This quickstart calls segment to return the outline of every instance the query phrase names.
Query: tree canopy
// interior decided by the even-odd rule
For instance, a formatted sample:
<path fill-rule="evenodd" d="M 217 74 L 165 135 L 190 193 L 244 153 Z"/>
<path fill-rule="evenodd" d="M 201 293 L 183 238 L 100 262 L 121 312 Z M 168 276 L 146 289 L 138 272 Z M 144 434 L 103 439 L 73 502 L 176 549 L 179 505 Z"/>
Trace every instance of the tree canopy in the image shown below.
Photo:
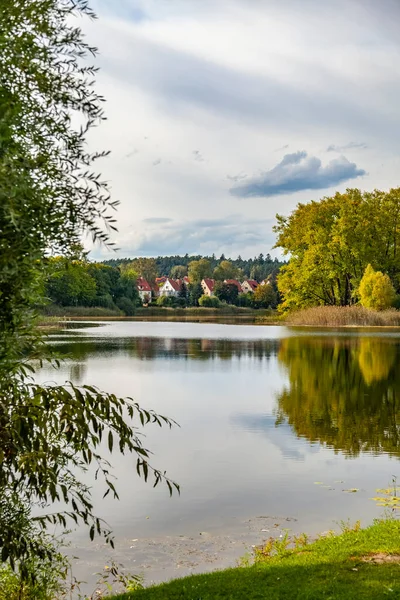
<path fill-rule="evenodd" d="M 386 192 L 376 190 L 372 192 L 362 192 L 357 189 L 347 189 L 345 193 L 337 193 L 333 196 L 305 204 L 299 204 L 289 217 L 277 216 L 278 223 L 274 230 L 278 234 L 276 246 L 282 248 L 285 255 L 290 257 L 288 264 L 283 266 L 278 277 L 278 286 L 283 298 L 283 310 L 301 308 L 314 305 L 349 305 L 359 300 L 359 285 L 368 264 L 388 275 L 398 294 L 400 290 L 400 254 L 399 250 L 400 220 L 400 187 Z"/>

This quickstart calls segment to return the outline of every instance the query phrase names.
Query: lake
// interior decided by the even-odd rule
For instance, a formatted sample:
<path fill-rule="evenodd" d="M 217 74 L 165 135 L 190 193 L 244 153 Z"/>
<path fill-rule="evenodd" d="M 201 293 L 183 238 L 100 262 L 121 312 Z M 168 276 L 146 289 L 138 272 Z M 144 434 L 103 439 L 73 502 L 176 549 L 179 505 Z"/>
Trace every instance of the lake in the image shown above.
<path fill-rule="evenodd" d="M 58 371 L 45 367 L 39 374 L 40 381 L 87 383 L 122 396 L 131 396 L 140 404 L 176 420 L 181 427 L 169 428 L 146 427 L 147 444 L 154 453 L 153 463 L 181 485 L 181 495 L 170 498 L 166 487 L 153 488 L 137 478 L 131 457 L 112 456 L 120 500 L 102 499 L 104 488 L 97 483 L 93 488 L 96 510 L 113 528 L 117 548 L 113 556 L 133 572 L 144 574 L 146 583 L 189 573 L 231 565 L 250 548 L 272 535 L 282 535 L 286 529 L 314 534 L 339 527 L 339 521 L 350 519 L 366 525 L 383 512 L 371 499 L 379 488 L 386 487 L 399 472 L 400 438 L 400 333 L 389 330 L 312 331 L 273 326 L 162 322 L 123 322 L 83 323 L 51 336 L 51 344 L 65 360 Z M 84 529 L 72 532 L 73 552 L 81 558 L 76 564 L 77 574 L 91 581 L 112 554 L 101 542 L 88 543 L 88 532 Z"/>

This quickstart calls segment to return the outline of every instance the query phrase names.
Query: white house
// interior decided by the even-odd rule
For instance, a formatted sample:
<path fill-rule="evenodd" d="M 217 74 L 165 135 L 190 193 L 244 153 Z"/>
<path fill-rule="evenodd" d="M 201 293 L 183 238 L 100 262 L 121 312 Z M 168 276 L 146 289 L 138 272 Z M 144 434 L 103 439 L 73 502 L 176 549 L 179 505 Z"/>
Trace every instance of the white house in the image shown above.
<path fill-rule="evenodd" d="M 168 278 L 164 282 L 159 289 L 159 295 L 161 296 L 174 297 L 178 297 L 180 292 L 182 288 L 181 280 L 175 280 Z"/>
<path fill-rule="evenodd" d="M 249 292 L 254 293 L 255 289 L 257 288 L 259 284 L 254 280 L 249 279 L 242 282 L 241 286 L 243 293 L 247 293 Z"/>

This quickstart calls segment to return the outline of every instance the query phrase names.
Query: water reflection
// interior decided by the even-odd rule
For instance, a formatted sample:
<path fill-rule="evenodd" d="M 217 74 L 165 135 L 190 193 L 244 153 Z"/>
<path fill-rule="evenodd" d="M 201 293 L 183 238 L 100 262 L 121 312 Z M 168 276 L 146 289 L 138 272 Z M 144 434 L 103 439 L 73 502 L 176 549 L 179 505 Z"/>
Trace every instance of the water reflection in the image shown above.
<path fill-rule="evenodd" d="M 362 453 L 400 455 L 400 372 L 397 366 L 400 362 L 400 343 L 397 337 L 357 334 L 318 334 L 285 336 L 272 339 L 238 339 L 203 337 L 192 338 L 148 335 L 141 336 L 103 335 L 98 329 L 95 335 L 85 335 L 80 333 L 57 335 L 52 338 L 53 347 L 59 355 L 73 360 L 66 363 L 70 369 L 69 378 L 77 384 L 85 381 L 88 362 L 109 360 L 120 369 L 121 377 L 130 372 L 126 359 L 133 359 L 140 362 L 131 367 L 139 373 L 153 362 L 158 361 L 159 368 L 171 370 L 173 364 L 178 371 L 182 362 L 195 373 L 195 363 L 201 363 L 201 369 L 211 377 L 230 371 L 230 380 L 223 383 L 225 392 L 233 387 L 232 373 L 238 370 L 238 363 L 243 364 L 244 372 L 261 373 L 270 367 L 270 375 L 257 385 L 249 382 L 252 398 L 276 400 L 276 408 L 253 413 L 247 407 L 243 415 L 240 410 L 232 415 L 232 423 L 243 430 L 261 434 L 279 447 L 283 444 L 282 455 L 298 460 L 303 460 L 306 447 L 296 447 L 296 439 L 308 445 L 307 451 L 312 451 L 312 443 L 319 443 L 353 458 Z M 277 391 L 271 389 L 271 377 L 278 378 L 278 370 L 285 376 Z"/>
<path fill-rule="evenodd" d="M 281 340 L 278 356 L 279 361 L 287 370 L 289 383 L 277 396 L 278 405 L 277 424 L 289 423 L 297 435 L 313 442 L 317 441 L 353 457 L 365 452 L 379 454 L 384 452 L 394 456 L 400 456 L 400 372 L 398 368 L 400 353 L 399 344 L 389 338 L 323 338 L 311 337 L 294 337 Z"/>
<path fill-rule="evenodd" d="M 217 359 L 229 361 L 233 358 L 267 359 L 277 354 L 279 346 L 279 340 L 249 340 L 241 341 L 229 339 L 216 339 L 198 338 L 194 339 L 174 338 L 137 337 L 125 338 L 84 338 L 76 337 L 72 339 L 53 337 L 53 348 L 60 356 L 82 361 L 89 358 L 110 356 L 114 359 L 121 355 L 139 359 L 144 361 L 158 359 L 200 360 L 204 361 Z"/>

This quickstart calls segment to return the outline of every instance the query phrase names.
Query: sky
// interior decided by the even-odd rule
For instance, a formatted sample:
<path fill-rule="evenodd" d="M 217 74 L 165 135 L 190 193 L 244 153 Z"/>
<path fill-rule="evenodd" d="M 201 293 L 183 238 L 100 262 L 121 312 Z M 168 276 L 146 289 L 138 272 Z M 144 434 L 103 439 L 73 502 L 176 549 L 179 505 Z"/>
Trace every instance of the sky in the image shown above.
<path fill-rule="evenodd" d="M 400 175 L 400 38 L 398 34 L 400 7 L 399 0 L 334 0 L 150 0 L 92 0 L 99 20 L 81 23 L 89 41 L 99 48 L 97 90 L 106 97 L 106 122 L 90 134 L 90 147 L 112 151 L 100 166 L 103 176 L 110 184 L 113 198 L 121 202 L 117 215 L 118 233 L 113 237 L 121 257 L 181 254 L 210 254 L 248 257 L 269 252 L 275 257 L 281 254 L 274 247 L 276 214 L 289 215 L 299 202 L 309 202 L 353 186 L 367 190 L 398 187 Z M 109 251 L 97 248 L 92 253 L 93 258 L 113 258 Z"/>

